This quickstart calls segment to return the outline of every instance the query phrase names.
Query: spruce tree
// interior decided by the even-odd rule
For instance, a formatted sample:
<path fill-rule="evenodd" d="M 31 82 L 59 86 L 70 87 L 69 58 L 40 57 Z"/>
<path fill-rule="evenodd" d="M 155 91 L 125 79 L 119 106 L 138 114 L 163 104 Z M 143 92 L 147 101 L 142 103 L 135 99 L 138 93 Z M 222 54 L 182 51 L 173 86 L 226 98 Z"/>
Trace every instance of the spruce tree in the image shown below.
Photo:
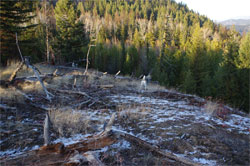
<path fill-rule="evenodd" d="M 248 32 L 247 35 L 242 38 L 239 50 L 239 56 L 237 60 L 236 61 L 237 67 L 239 68 L 243 68 L 250 69 L 250 32 Z"/>
<path fill-rule="evenodd" d="M 28 40 L 28 38 L 22 38 L 21 35 L 26 31 L 31 28 L 37 26 L 34 24 L 29 23 L 34 16 L 33 10 L 34 12 L 34 5 L 37 1 L 29 1 L 27 0 L 23 1 L 19 1 L 1 0 L 0 3 L 0 33 L 1 37 L 0 44 L 1 50 L 0 48 L 1 60 L 2 64 L 6 65 L 7 61 L 7 60 L 14 59 L 19 59 L 19 56 L 18 51 L 16 45 L 16 34 L 18 35 L 19 41 L 20 43 L 29 41 Z"/>
<path fill-rule="evenodd" d="M 75 4 L 70 0 L 59 0 L 56 4 L 55 10 L 55 14 L 57 31 L 57 41 L 55 46 L 56 46 L 58 52 L 62 59 L 66 60 L 67 61 L 73 61 L 79 58 L 82 58 L 83 54 L 82 50 L 85 45 L 86 47 L 86 39 L 84 29 L 84 24 L 78 20 L 80 15 L 79 11 L 77 12 Z"/>
<path fill-rule="evenodd" d="M 185 75 L 185 79 L 183 81 L 182 87 L 183 91 L 186 91 L 184 92 L 189 93 L 194 94 L 196 90 L 195 79 L 193 73 L 189 70 L 188 70 Z"/>
<path fill-rule="evenodd" d="M 207 68 L 206 67 L 207 64 L 206 59 L 206 50 L 203 38 L 202 37 L 202 33 L 199 24 L 196 24 L 194 27 L 194 32 L 193 32 L 190 45 L 188 49 L 189 65 L 189 67 L 194 77 L 196 89 L 196 93 L 200 95 L 201 95 L 202 91 L 202 86 L 201 88 L 202 82 L 202 77 L 203 79 L 205 75 L 204 75 Z"/>

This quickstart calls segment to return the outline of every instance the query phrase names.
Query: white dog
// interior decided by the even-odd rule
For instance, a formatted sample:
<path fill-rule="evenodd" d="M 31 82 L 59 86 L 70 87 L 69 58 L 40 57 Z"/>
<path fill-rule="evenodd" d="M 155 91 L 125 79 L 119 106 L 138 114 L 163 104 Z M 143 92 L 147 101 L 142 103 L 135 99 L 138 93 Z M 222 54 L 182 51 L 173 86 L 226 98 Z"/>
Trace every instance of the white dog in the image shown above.
<path fill-rule="evenodd" d="M 141 86 L 140 89 L 144 88 L 145 91 L 147 88 L 147 84 L 145 75 L 144 75 L 141 82 Z"/>

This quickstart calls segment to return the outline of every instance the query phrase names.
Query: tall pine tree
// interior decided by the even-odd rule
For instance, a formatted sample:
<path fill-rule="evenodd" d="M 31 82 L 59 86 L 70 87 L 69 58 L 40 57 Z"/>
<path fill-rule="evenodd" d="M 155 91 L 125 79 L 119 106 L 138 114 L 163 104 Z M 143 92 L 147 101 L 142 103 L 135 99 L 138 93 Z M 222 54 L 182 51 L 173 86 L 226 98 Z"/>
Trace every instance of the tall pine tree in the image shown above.
<path fill-rule="evenodd" d="M 27 1 L 29 0 L 19 1 L 1 0 L 0 3 L 0 34 L 1 38 L 0 42 L 1 50 L 0 48 L 1 60 L 2 64 L 6 65 L 7 61 L 13 59 L 18 59 L 19 57 L 18 51 L 16 45 L 16 34 L 18 35 L 20 43 L 25 42 L 29 40 L 26 36 L 26 38 L 21 38 L 21 35 L 26 31 L 31 28 L 35 26 L 35 24 L 31 24 L 30 22 L 34 15 L 33 10 L 34 12 L 34 5 L 36 1 Z"/>
<path fill-rule="evenodd" d="M 57 52 L 60 55 L 63 60 L 68 62 L 70 61 L 79 60 L 77 59 L 82 58 L 83 54 L 82 50 L 85 45 L 86 47 L 86 39 L 84 29 L 84 24 L 79 20 L 80 12 L 76 10 L 76 5 L 70 0 L 59 0 L 56 4 L 55 10 L 55 14 L 57 31 L 57 40 L 56 44 Z"/>

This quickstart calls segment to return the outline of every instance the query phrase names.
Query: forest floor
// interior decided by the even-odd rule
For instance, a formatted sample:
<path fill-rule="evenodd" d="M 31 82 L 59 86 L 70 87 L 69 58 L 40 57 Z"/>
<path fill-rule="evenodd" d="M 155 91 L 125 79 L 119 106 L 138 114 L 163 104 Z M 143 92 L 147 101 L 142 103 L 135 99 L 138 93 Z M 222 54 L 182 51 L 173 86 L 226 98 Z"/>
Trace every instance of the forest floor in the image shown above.
<path fill-rule="evenodd" d="M 108 121 L 113 113 L 116 112 L 117 116 L 112 129 L 128 133 L 148 142 L 164 151 L 173 153 L 177 156 L 185 157 L 195 162 L 206 165 L 249 165 L 250 151 L 249 145 L 250 131 L 250 118 L 247 114 L 223 104 L 218 103 L 192 95 L 180 93 L 174 90 L 169 90 L 153 83 L 149 83 L 147 90 L 140 90 L 140 80 L 135 78 L 111 75 L 96 71 L 90 70 L 86 76 L 83 69 L 57 66 L 35 65 L 43 74 L 48 73 L 53 73 L 57 68 L 57 76 L 44 79 L 45 85 L 53 97 L 51 102 L 47 100 L 39 82 L 29 78 L 33 73 L 27 69 L 23 69 L 17 76 L 16 80 L 25 78 L 24 82 L 17 82 L 16 85 L 8 88 L 0 87 L 1 96 L 0 111 L 1 116 L 0 125 L 1 125 L 0 132 L 0 159 L 2 160 L 32 150 L 37 149 L 43 145 L 43 122 L 45 118 L 46 110 L 50 110 L 51 119 L 53 126 L 53 132 L 51 136 L 54 143 L 61 142 L 67 145 L 75 143 L 98 131 L 102 130 L 104 123 Z M 98 150 L 99 158 L 105 165 L 166 165 L 166 159 L 161 157 L 156 156 L 151 152 L 131 144 L 122 138 L 116 143 Z M 1 69 L 1 80 L 8 78 L 15 67 L 9 68 Z"/>

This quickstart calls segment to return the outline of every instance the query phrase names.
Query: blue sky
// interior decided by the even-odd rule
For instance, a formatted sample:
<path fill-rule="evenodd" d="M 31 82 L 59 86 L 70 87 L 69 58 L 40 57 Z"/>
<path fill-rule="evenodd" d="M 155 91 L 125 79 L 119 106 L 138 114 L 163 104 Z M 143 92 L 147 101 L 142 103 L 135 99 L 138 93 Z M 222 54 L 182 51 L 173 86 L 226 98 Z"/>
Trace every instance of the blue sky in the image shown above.
<path fill-rule="evenodd" d="M 228 19 L 241 18 L 250 18 L 250 0 L 174 0 L 177 2 L 182 2 L 186 4 L 190 8 L 188 9 L 192 9 L 196 12 L 199 12 L 200 14 L 205 15 L 211 19 L 216 21 L 220 21 Z"/>

